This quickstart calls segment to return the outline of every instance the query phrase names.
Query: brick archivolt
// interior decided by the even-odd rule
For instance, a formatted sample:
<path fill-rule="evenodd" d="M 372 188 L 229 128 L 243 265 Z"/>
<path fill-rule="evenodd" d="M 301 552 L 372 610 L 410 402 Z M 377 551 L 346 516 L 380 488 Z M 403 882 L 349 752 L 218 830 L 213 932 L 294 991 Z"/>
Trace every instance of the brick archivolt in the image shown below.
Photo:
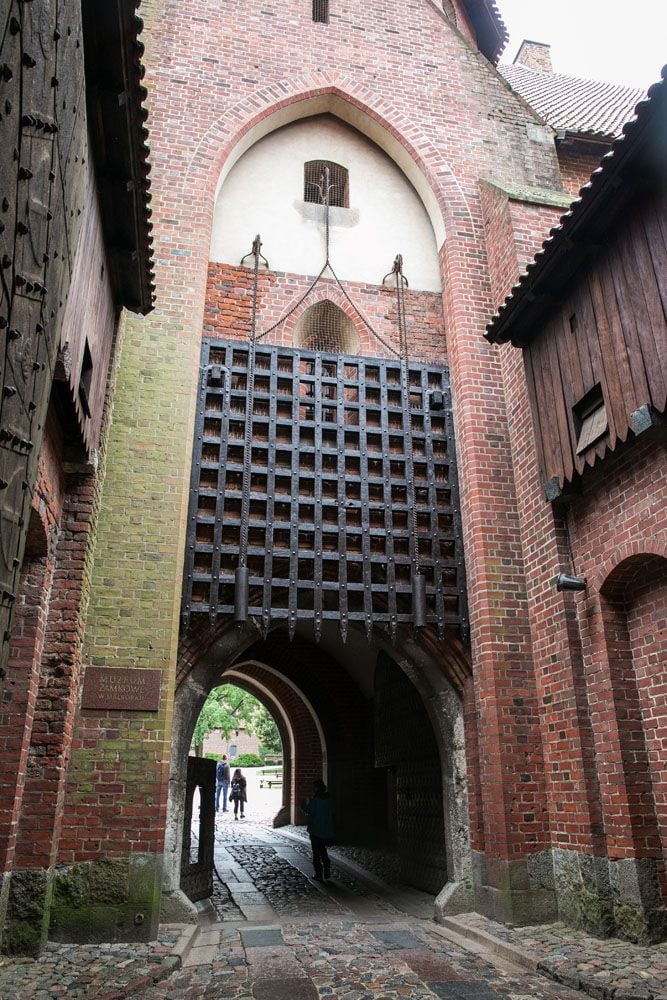
<path fill-rule="evenodd" d="M 182 176 L 184 185 L 190 185 L 194 178 L 203 177 L 210 193 L 209 210 L 212 214 L 215 197 L 230 169 L 254 143 L 276 129 L 305 117 L 329 112 L 355 128 L 383 149 L 405 174 L 419 193 L 432 223 L 438 247 L 449 236 L 455 234 L 463 217 L 476 235 L 480 236 L 468 202 L 450 164 L 415 123 L 408 120 L 369 88 L 338 73 L 316 72 L 292 79 L 285 79 L 259 90 L 228 109 L 202 136 Z"/>
<path fill-rule="evenodd" d="M 652 557 L 661 557 L 667 561 L 667 539 L 659 535 L 648 538 L 639 538 L 628 541 L 619 546 L 605 559 L 593 578 L 589 582 L 589 586 L 593 594 L 617 589 L 623 572 L 623 564 L 628 562 L 628 569 L 632 572 L 635 567 L 643 565 L 645 559 Z"/>

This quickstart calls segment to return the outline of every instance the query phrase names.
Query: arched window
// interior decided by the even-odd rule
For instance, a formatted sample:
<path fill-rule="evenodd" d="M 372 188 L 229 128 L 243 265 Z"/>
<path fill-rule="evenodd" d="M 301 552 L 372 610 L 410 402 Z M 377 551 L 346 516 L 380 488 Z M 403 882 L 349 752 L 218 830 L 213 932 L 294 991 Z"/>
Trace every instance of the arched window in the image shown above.
<path fill-rule="evenodd" d="M 300 319 L 294 332 L 294 346 L 310 350 L 339 354 L 357 354 L 360 346 L 359 336 L 353 321 L 338 307 L 328 299 L 311 306 Z"/>
<path fill-rule="evenodd" d="M 313 0 L 312 5 L 312 19 L 314 22 L 327 23 L 329 22 L 329 0 Z"/>
<path fill-rule="evenodd" d="M 330 206 L 349 208 L 349 188 L 348 169 L 331 161 L 315 160 L 304 163 L 304 201 L 319 204 L 324 204 L 327 193 L 327 176 L 326 171 L 328 167 L 328 201 Z"/>

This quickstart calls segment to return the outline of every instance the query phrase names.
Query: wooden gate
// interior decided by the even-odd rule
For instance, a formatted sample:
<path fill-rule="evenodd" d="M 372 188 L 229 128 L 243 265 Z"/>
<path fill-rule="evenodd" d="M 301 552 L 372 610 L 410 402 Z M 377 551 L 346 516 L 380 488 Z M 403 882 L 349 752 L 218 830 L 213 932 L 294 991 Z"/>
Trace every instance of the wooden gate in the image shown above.
<path fill-rule="evenodd" d="M 213 889 L 215 826 L 215 784 L 216 762 L 208 759 L 188 756 L 186 795 L 184 814 L 183 841 L 181 860 L 181 872 L 180 887 L 190 900 L 195 901 L 210 897 Z M 197 830 L 193 832 L 193 822 Z"/>

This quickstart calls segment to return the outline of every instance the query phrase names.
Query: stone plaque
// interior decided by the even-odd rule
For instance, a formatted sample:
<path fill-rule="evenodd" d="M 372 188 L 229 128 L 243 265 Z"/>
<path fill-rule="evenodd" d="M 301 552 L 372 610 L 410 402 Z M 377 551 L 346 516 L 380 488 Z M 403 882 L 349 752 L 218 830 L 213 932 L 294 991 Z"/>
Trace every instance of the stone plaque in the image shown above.
<path fill-rule="evenodd" d="M 81 707 L 85 709 L 112 709 L 134 711 L 158 711 L 159 707 L 161 680 L 161 671 L 156 669 L 99 667 L 87 667 L 85 673 Z"/>

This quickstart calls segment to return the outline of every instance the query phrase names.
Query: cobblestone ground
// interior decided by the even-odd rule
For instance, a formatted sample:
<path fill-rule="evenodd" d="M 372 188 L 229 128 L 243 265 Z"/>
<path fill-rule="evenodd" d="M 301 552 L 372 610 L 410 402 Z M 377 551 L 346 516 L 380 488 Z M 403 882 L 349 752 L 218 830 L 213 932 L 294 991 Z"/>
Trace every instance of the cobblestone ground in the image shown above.
<path fill-rule="evenodd" d="M 189 997 L 229 997 L 259 1000 L 314 1000 L 325 997 L 343 997 L 347 1000 L 499 1000 L 566 1000 L 576 995 L 563 987 L 550 985 L 535 975 L 516 976 L 507 974 L 453 946 L 424 921 L 404 917 L 385 924 L 351 919 L 320 918 L 314 921 L 288 920 L 279 925 L 238 931 L 245 951 L 245 969 L 233 968 L 223 959 L 232 942 L 222 934 L 220 944 L 202 945 L 200 957 L 196 946 L 187 958 L 187 965 L 167 981 L 139 994 L 143 1000 Z M 212 963 L 204 952 L 207 947 L 215 957 Z"/>
<path fill-rule="evenodd" d="M 109 944 L 105 945 L 58 945 L 50 943 L 37 961 L 0 957 L 0 999 L 5 1000 L 22 1000 L 26 998 L 87 997 L 103 1000 L 129 995 L 129 991 L 139 991 L 157 980 L 162 980 L 180 964 L 172 953 L 181 933 L 179 926 L 161 926 L 159 941 L 144 945 Z"/>
<path fill-rule="evenodd" d="M 220 820 L 216 836 L 216 865 L 220 876 L 208 914 L 211 922 L 202 924 L 182 965 L 173 953 L 180 928 L 162 927 L 159 943 L 147 946 L 51 946 L 38 961 L 0 960 L 0 998 L 70 998 L 172 1000 L 200 997 L 236 1000 L 313 1000 L 338 996 L 347 1000 L 442 999 L 451 1000 L 550 1000 L 575 996 L 569 990 L 532 975 L 508 974 L 449 943 L 428 918 L 405 915 L 399 892 L 394 899 L 379 895 L 338 863 L 332 864 L 332 881 L 325 885 L 313 882 L 309 847 L 258 823 Z M 430 913 L 433 901 L 424 895 L 425 913 Z"/>
<path fill-rule="evenodd" d="M 37 961 L 0 959 L 0 1000 L 61 997 L 97 1000 L 188 1000 L 199 997 L 226 1000 L 314 1000 L 327 997 L 360 1000 L 571 1000 L 583 995 L 570 990 L 571 982 L 557 982 L 504 965 L 493 964 L 453 943 L 431 919 L 433 899 L 397 884 L 395 864 L 386 853 L 375 860 L 369 852 L 337 850 L 329 884 L 313 882 L 309 845 L 294 839 L 294 830 L 274 831 L 264 822 L 232 822 L 226 816 L 219 819 L 216 835 L 216 865 L 219 875 L 211 904 L 203 908 L 200 926 L 162 927 L 159 941 L 150 945 L 51 946 Z M 465 915 L 468 926 L 547 957 L 566 957 L 575 940 L 588 964 L 595 965 L 598 955 L 606 957 L 621 977 L 629 960 L 634 973 L 625 977 L 636 992 L 608 989 L 601 978 L 597 996 L 605 1000 L 651 1000 L 651 991 L 639 992 L 641 956 L 651 985 L 665 956 L 665 948 L 645 949 L 630 960 L 631 946 L 576 936 L 561 925 L 511 931 L 472 915 Z M 361 864 L 371 869 L 375 880 L 358 876 Z M 383 886 L 376 880 L 381 872 L 389 874 L 392 884 Z M 182 950 L 186 937 L 191 939 L 189 950 Z"/>
<path fill-rule="evenodd" d="M 370 874 L 390 886 L 401 884 L 400 863 L 396 853 L 385 849 L 370 849 L 353 845 L 336 845 L 334 851 L 335 855 L 351 861 L 358 865 Z M 294 826 L 280 827 L 280 834 L 287 833 L 303 837 L 304 833 L 303 827 Z M 309 851 L 304 846 L 303 851 Z"/>
<path fill-rule="evenodd" d="M 603 996 L 603 989 L 616 1000 L 625 1000 L 624 994 L 631 994 L 631 1000 L 647 1000 L 654 997 L 667 998 L 667 943 L 644 947 L 613 939 L 599 939 L 560 923 L 521 928 L 509 928 L 476 914 L 466 914 L 461 919 L 468 926 L 477 928 L 535 955 L 552 974 L 583 988 L 592 995 Z"/>

